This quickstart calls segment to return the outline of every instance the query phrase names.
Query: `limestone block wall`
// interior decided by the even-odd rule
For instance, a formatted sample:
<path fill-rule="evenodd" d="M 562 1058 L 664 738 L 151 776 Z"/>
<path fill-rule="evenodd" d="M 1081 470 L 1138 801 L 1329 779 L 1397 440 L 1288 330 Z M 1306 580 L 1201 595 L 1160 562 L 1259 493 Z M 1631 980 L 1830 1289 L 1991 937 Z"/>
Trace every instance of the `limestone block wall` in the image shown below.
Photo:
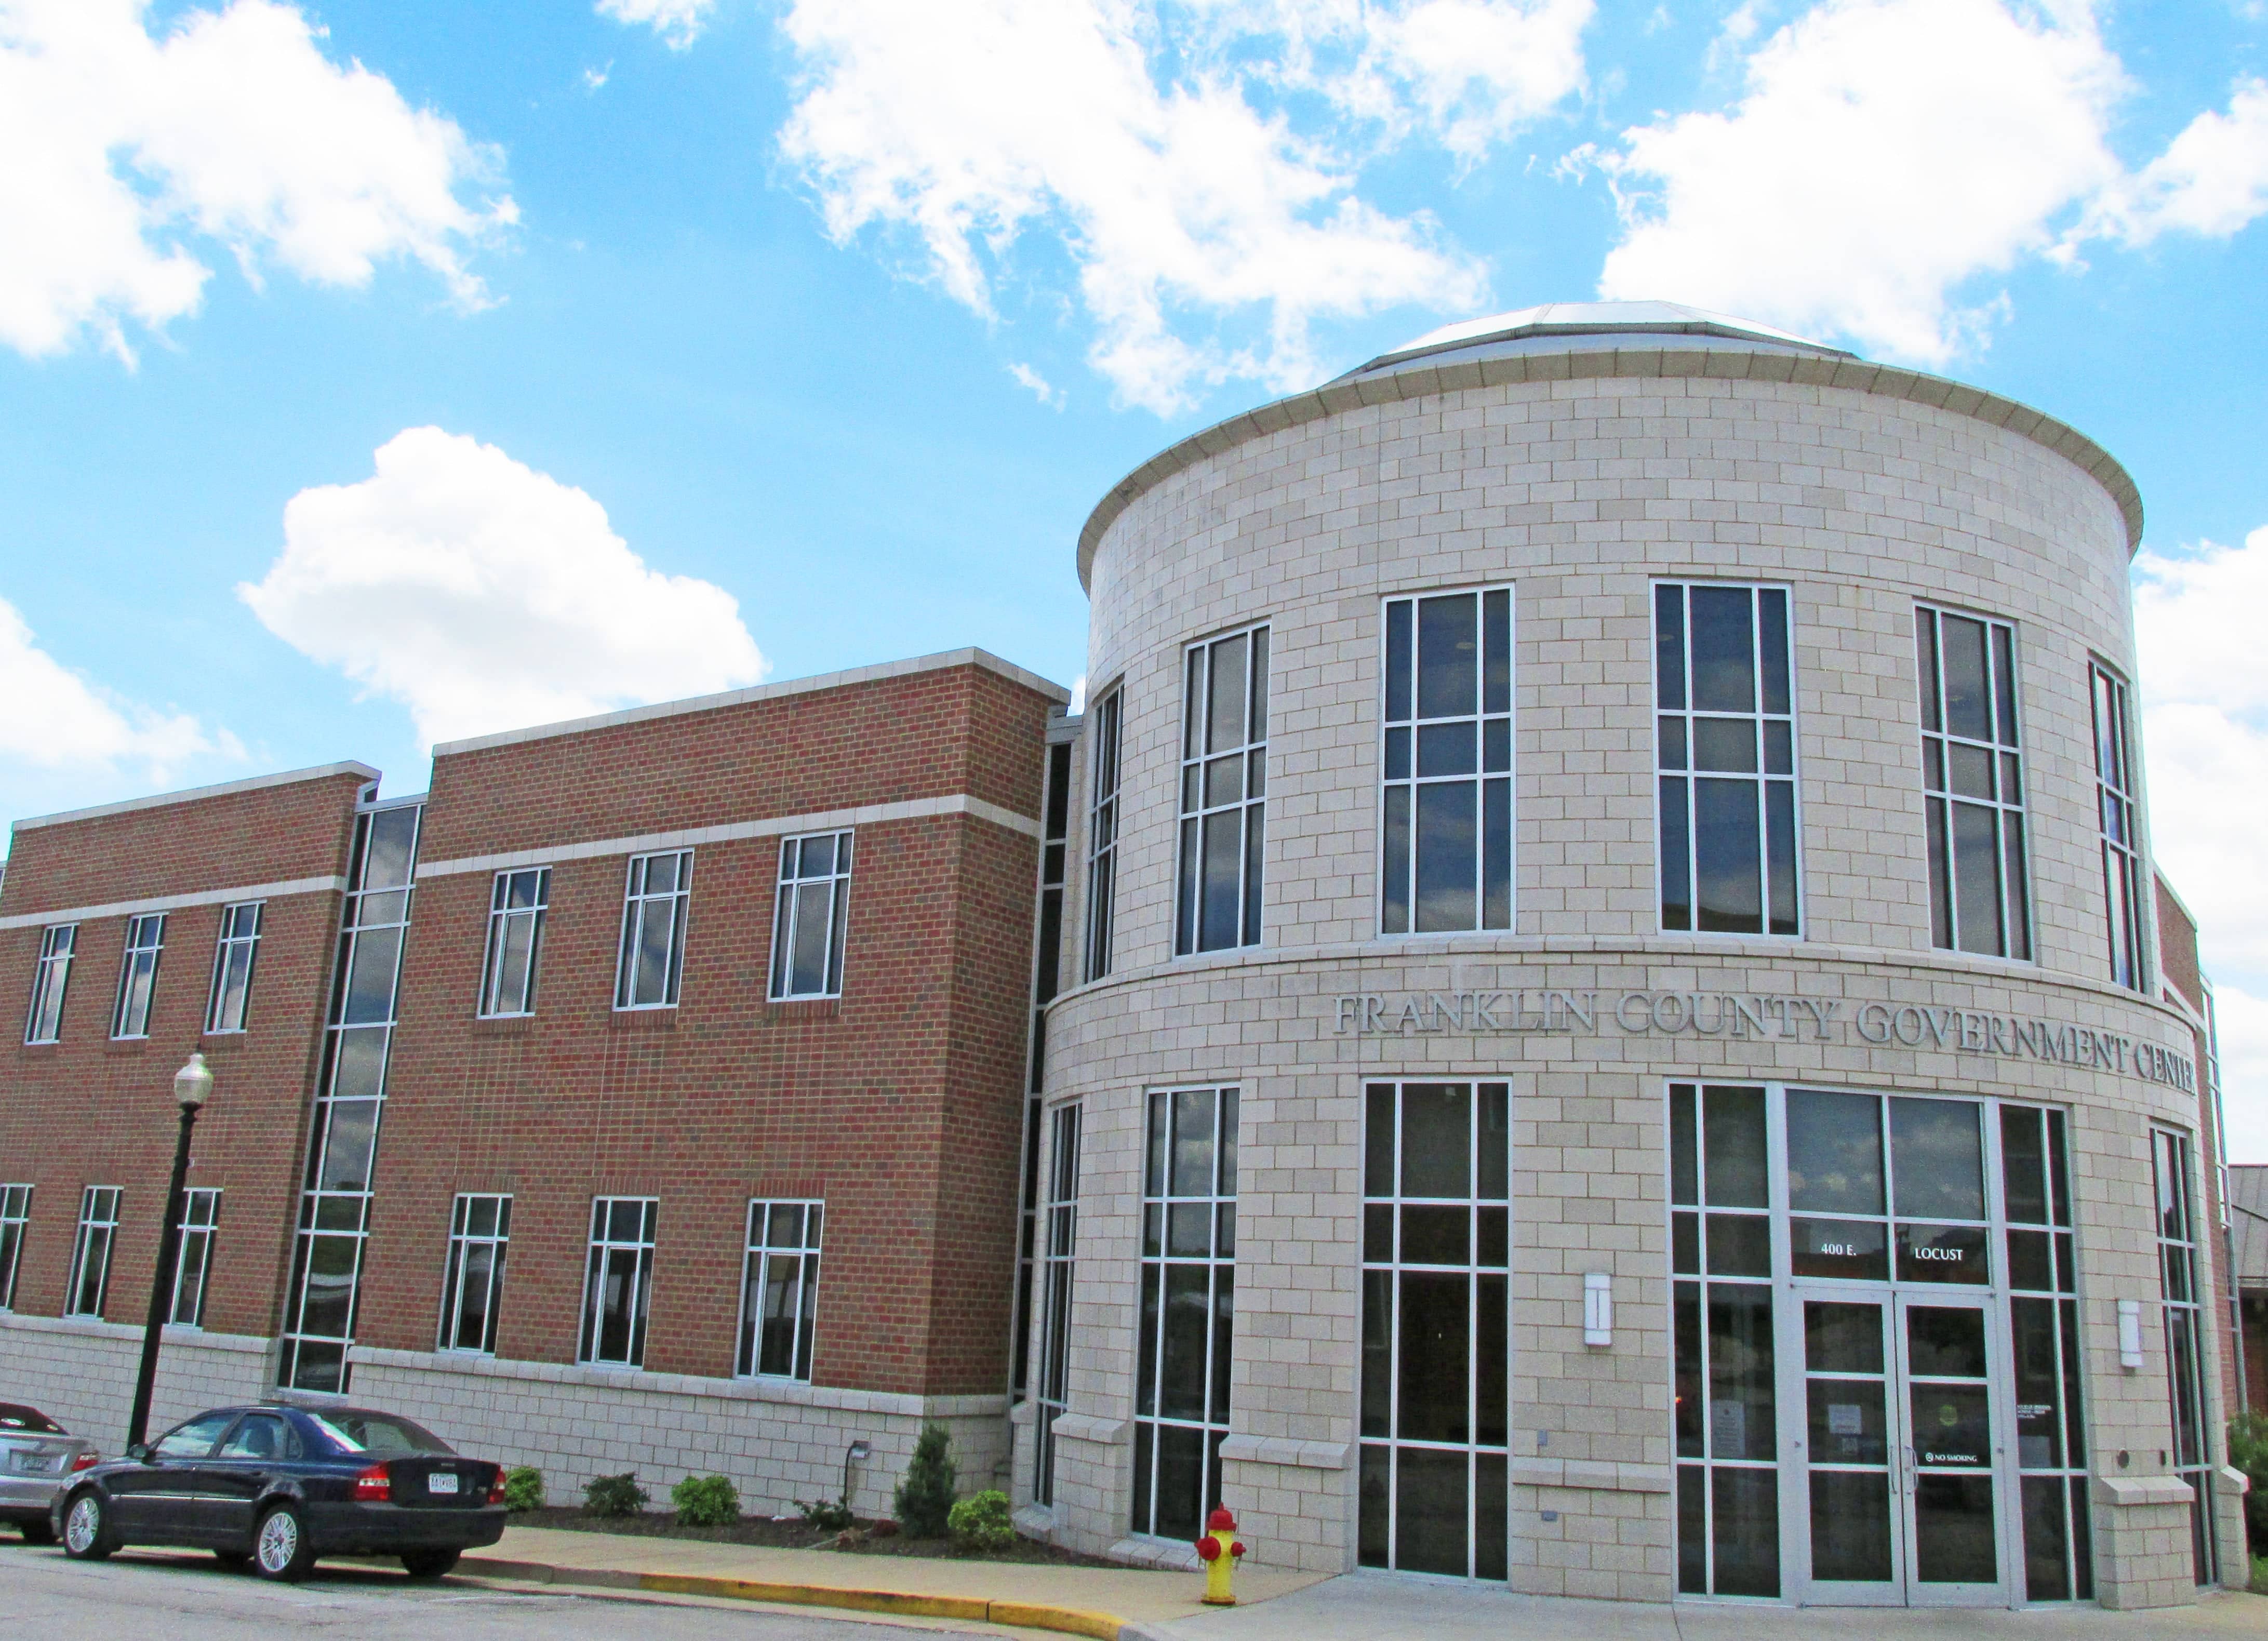
<path fill-rule="evenodd" d="M 143 1339 L 141 1328 L 90 1320 L 46 1318 L 0 1313 L 0 1398 L 30 1403 L 71 1431 L 94 1439 L 107 1457 L 122 1452 Z M 273 1380 L 273 1344 L 265 1338 L 168 1327 L 163 1335 L 149 1427 L 152 1435 L 208 1408 L 259 1400 Z"/>

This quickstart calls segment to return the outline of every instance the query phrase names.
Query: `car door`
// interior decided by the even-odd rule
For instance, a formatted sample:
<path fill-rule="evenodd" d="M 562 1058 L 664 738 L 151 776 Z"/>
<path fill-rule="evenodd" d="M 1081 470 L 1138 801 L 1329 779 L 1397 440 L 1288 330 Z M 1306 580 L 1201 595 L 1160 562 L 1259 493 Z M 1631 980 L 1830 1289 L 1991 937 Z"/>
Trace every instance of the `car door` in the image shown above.
<path fill-rule="evenodd" d="M 129 1468 L 121 1468 L 106 1478 L 119 1534 L 129 1542 L 177 1542 L 189 1531 L 200 1466 L 236 1417 L 233 1409 L 206 1413 L 173 1428 L 151 1445 L 146 1456 Z"/>
<path fill-rule="evenodd" d="M 271 1410 L 245 1412 L 210 1456 L 197 1463 L 189 1528 L 198 1544 L 239 1549 L 249 1546 L 254 1502 L 266 1491 L 278 1468 L 296 1456 L 298 1440 L 286 1418 Z"/>

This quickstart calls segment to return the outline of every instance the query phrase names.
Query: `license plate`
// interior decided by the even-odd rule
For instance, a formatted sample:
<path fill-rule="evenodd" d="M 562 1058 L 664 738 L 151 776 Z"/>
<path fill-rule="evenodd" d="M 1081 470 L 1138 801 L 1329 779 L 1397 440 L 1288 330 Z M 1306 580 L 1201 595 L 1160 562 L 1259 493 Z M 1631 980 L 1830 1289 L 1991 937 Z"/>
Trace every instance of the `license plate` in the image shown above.
<path fill-rule="evenodd" d="M 15 1455 L 16 1467 L 21 1474 L 46 1474 L 60 1468 L 62 1461 L 60 1458 L 50 1460 L 42 1455 L 18 1453 Z"/>
<path fill-rule="evenodd" d="M 457 1495 L 460 1490 L 460 1479 L 454 1473 L 434 1473 L 428 1477 L 428 1492 L 433 1495 Z"/>

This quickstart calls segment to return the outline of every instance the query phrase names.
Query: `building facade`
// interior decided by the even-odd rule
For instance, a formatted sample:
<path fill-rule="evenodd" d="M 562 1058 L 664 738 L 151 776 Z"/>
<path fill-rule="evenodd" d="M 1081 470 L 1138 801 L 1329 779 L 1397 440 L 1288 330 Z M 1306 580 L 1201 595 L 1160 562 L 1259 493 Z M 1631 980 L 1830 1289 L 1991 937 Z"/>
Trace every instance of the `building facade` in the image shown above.
<path fill-rule="evenodd" d="M 0 1374 L 70 1421 L 121 1424 L 166 1156 L 166 1078 L 192 1047 L 219 1073 L 183 1220 L 202 1310 L 175 1302 L 159 1413 L 261 1391 L 386 1404 L 569 1490 L 599 1473 L 724 1471 L 765 1508 L 836 1493 L 879 1512 L 924 1421 L 949 1425 L 968 1483 L 1009 1486 L 1026 1532 L 1119 1559 L 1174 1564 L 1219 1502 L 1263 1564 L 1482 1581 L 1535 1593 L 1871 1605 L 2172 1604 L 2243 1576 L 2241 1492 L 2220 1429 L 2241 1400 L 2209 992 L 2188 915 L 2150 865 L 2127 579 L 2141 504 L 2116 461 L 2069 428 L 1995 396 L 1689 309 L 1566 305 L 1461 326 L 1174 445 L 1110 492 L 1079 544 L 1093 610 L 1087 703 L 975 651 L 441 747 L 429 794 L 390 799 L 354 764 L 21 825 L 0 899 L 0 1002 L 26 1023 L 0 1103 Z"/>

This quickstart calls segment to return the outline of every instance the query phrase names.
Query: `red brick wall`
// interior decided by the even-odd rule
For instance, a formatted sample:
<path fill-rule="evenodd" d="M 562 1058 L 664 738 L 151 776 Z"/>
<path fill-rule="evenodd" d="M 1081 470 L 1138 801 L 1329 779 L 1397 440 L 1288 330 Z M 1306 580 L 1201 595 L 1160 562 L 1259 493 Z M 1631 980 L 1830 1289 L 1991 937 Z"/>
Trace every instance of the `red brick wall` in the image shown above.
<path fill-rule="evenodd" d="M 319 1043 L 339 896 L 325 891 L 269 899 L 246 1032 L 211 1038 L 202 1034 L 221 909 L 217 903 L 169 911 L 147 1040 L 114 1043 L 107 1040 L 125 935 L 124 916 L 81 919 L 59 1043 L 27 1046 L 21 1040 L 41 933 L 40 927 L 0 930 L 0 1181 L 36 1186 L 14 1302 L 19 1313 L 52 1315 L 61 1312 L 83 1186 L 122 1186 L 122 1224 L 105 1307 L 109 1321 L 140 1323 L 145 1311 L 178 1120 L 170 1078 L 193 1049 L 202 1049 L 216 1077 L 216 1090 L 197 1126 L 188 1183 L 224 1190 L 205 1323 L 209 1330 L 264 1335 L 273 1330 L 294 1213 L 306 1097 Z M 360 774 L 342 774 L 18 831 L 0 901 L 0 916 L 15 916 L 344 873 Z"/>
<path fill-rule="evenodd" d="M 617 1015 L 611 1008 L 626 857 L 555 862 L 534 1019 L 487 1023 L 474 1018 L 492 874 L 483 870 L 421 879 L 408 951 L 358 1335 L 368 1345 L 433 1348 L 451 1202 L 456 1191 L 510 1191 L 516 1200 L 497 1351 L 507 1358 L 573 1361 L 593 1196 L 656 1196 L 661 1199 L 646 1368 L 711 1376 L 733 1372 L 747 1203 L 752 1196 L 824 1198 L 828 1207 L 814 1378 L 820 1384 L 924 1394 L 995 1393 L 1004 1386 L 1037 843 L 973 815 L 887 821 L 858 828 L 842 999 L 775 1005 L 766 1000 L 778 840 L 762 836 L 696 848 L 681 1004 L 674 1010 Z M 420 855 L 427 862 L 965 792 L 1036 818 L 1048 698 L 985 669 L 965 666 L 440 757 Z"/>

